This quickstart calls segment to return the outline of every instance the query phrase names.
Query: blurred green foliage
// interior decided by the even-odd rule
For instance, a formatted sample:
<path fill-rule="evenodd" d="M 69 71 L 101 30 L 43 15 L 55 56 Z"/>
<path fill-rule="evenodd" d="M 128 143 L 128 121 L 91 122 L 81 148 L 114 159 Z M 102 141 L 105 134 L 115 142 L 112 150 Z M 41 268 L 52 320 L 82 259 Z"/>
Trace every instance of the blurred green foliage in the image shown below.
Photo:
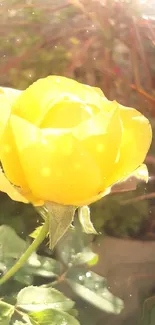
<path fill-rule="evenodd" d="M 154 51 L 154 24 L 150 17 L 154 11 L 152 1 L 150 3 L 143 5 L 138 1 L 134 2 L 130 1 L 109 1 L 105 3 L 100 0 L 96 2 L 87 0 L 74 1 L 64 0 L 46 0 L 43 2 L 39 0 L 16 1 L 10 0 L 2 0 L 0 10 L 1 28 L 0 32 L 1 42 L 0 54 L 1 58 L 0 72 L 0 81 L 1 85 L 22 89 L 26 88 L 30 84 L 39 78 L 44 77 L 50 74 L 59 74 L 75 78 L 83 82 L 100 87 L 108 98 L 113 99 L 115 98 L 123 104 L 137 107 L 141 110 L 153 114 L 155 80 Z M 148 15 L 146 23 L 145 17 L 146 11 Z"/>
<path fill-rule="evenodd" d="M 144 236 L 145 228 L 147 221 L 149 217 L 149 202 L 146 200 L 133 203 L 132 204 L 132 200 L 136 193 L 130 193 L 117 194 L 108 197 L 92 205 L 91 210 L 92 220 L 94 225 L 99 232 L 107 233 L 107 234 L 118 237 L 130 237 L 139 238 Z M 123 205 L 123 200 L 131 200 L 131 203 Z M 136 195 L 139 194 L 137 190 Z"/>

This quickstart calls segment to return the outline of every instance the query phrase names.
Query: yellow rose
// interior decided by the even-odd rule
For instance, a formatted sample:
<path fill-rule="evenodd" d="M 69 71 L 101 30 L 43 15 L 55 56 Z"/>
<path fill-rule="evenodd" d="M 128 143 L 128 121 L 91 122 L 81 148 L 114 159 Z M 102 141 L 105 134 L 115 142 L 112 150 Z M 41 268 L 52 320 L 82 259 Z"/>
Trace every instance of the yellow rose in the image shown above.
<path fill-rule="evenodd" d="M 123 106 L 114 101 L 109 101 L 103 94 L 100 89 L 81 84 L 73 80 L 57 76 L 50 76 L 36 82 L 23 92 L 16 91 L 12 92 L 6 89 L 1 88 L 0 95 L 0 139 L 1 143 L 0 150 L 0 157 L 4 172 L 0 172 L 0 190 L 6 192 L 12 199 L 25 202 L 30 201 L 35 204 L 42 204 L 46 201 L 54 202 L 65 205 L 83 206 L 97 200 L 106 194 L 110 187 L 117 182 L 126 178 L 138 168 L 144 160 L 150 146 L 152 136 L 151 127 L 148 120 L 139 112 L 132 108 Z"/>

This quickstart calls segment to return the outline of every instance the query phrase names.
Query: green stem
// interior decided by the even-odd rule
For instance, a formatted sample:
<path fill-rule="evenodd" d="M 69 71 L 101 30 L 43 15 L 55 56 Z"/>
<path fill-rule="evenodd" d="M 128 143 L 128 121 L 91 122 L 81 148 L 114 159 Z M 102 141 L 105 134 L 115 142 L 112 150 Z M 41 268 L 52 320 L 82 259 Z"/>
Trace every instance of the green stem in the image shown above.
<path fill-rule="evenodd" d="M 31 255 L 34 251 L 36 251 L 38 247 L 43 241 L 47 235 L 49 231 L 49 219 L 48 215 L 46 215 L 45 222 L 41 229 L 40 233 L 38 235 L 32 243 L 28 248 L 25 253 L 24 253 L 13 267 L 0 279 L 0 285 L 1 285 L 7 281 L 9 279 L 24 265 L 27 260 Z"/>

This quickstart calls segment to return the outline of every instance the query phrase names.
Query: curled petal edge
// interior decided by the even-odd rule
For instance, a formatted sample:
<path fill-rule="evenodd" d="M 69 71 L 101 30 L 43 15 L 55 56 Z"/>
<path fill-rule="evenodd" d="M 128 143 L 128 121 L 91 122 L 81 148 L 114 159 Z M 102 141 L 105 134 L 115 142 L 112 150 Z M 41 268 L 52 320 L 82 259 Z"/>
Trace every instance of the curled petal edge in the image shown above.
<path fill-rule="evenodd" d="M 31 203 L 35 206 L 41 206 L 45 203 L 43 201 L 39 200 L 38 200 L 31 195 L 31 193 L 22 193 L 22 191 L 21 189 L 16 187 L 12 185 L 6 177 L 1 168 L 0 170 L 0 191 L 5 193 L 13 200 L 18 202 L 27 203 L 27 204 Z"/>
<path fill-rule="evenodd" d="M 108 127 L 112 117 L 118 110 L 118 105 L 115 101 L 111 102 L 108 102 L 107 100 L 107 111 L 105 112 L 101 111 L 97 114 L 90 118 L 86 121 L 81 123 L 76 127 L 75 126 L 72 130 L 73 137 L 74 136 L 79 140 L 83 140 L 88 137 L 102 134 L 106 134 L 107 132 Z"/>
<path fill-rule="evenodd" d="M 117 182 L 113 185 L 111 187 L 111 193 L 118 193 L 123 192 L 136 190 L 138 181 L 143 181 L 146 183 L 148 183 L 149 177 L 149 175 L 147 167 L 145 164 L 142 164 L 132 173 L 127 177 Z"/>
<path fill-rule="evenodd" d="M 3 172 L 1 168 L 0 170 L 0 191 L 1 191 L 7 194 L 11 199 L 19 202 L 28 203 L 28 200 L 21 194 L 20 194 L 16 188 L 16 187 L 13 186 L 6 177 Z"/>
<path fill-rule="evenodd" d="M 137 186 L 137 181 L 143 181 L 147 183 L 149 179 L 149 176 L 147 166 L 144 164 L 142 164 L 126 178 L 123 179 L 112 185 L 99 194 L 93 197 L 89 200 L 84 202 L 80 202 L 76 205 L 81 206 L 88 205 L 93 203 L 97 201 L 110 194 L 117 193 L 125 192 L 127 191 L 136 190 Z"/>

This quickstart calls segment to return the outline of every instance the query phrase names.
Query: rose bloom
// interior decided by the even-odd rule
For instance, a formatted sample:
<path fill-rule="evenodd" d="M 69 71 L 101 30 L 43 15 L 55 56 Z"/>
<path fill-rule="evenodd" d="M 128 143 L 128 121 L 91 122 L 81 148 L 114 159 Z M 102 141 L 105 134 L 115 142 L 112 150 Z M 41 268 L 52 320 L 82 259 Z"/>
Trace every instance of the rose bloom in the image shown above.
<path fill-rule="evenodd" d="M 34 83 L 23 92 L 4 88 L 0 88 L 0 158 L 3 169 L 0 174 L 0 190 L 7 193 L 14 200 L 41 205 L 48 201 L 64 205 L 82 206 L 92 203 L 107 194 L 112 186 L 130 176 L 143 162 L 150 146 L 152 135 L 151 127 L 148 120 L 138 111 L 132 108 L 123 106 L 114 101 L 109 101 L 104 95 L 100 89 L 88 86 L 68 78 L 56 76 L 49 76 Z"/>

